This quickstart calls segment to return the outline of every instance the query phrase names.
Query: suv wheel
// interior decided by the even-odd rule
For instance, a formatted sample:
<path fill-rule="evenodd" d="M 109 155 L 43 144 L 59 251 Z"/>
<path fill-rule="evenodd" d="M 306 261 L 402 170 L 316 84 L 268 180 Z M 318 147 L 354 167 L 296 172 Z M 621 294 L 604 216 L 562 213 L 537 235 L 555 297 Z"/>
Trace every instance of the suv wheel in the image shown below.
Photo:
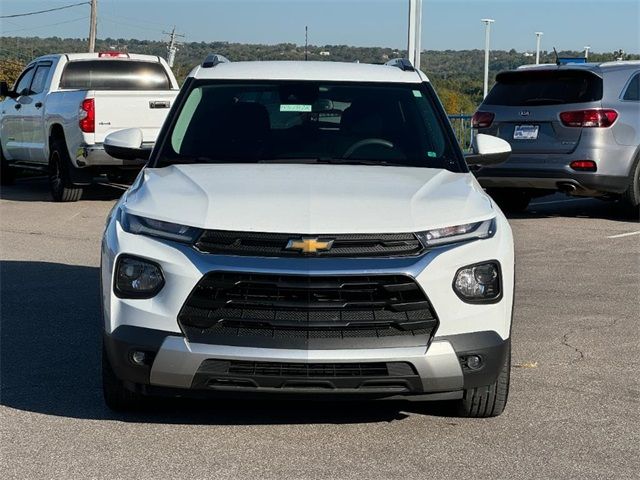
<path fill-rule="evenodd" d="M 66 146 L 61 144 L 60 140 L 53 140 L 52 145 L 49 162 L 49 181 L 51 193 L 54 201 L 59 202 L 74 202 L 80 200 L 83 190 L 81 187 L 74 186 L 70 180 L 69 171 L 71 167 L 70 160 L 67 151 Z"/>
<path fill-rule="evenodd" d="M 495 201 L 505 213 L 520 213 L 526 210 L 533 196 L 526 190 L 511 188 L 488 188 L 487 192 Z"/>
<path fill-rule="evenodd" d="M 458 414 L 463 417 L 485 418 L 499 416 L 505 409 L 507 402 L 510 380 L 511 351 L 510 346 L 503 367 L 496 381 L 492 384 L 487 386 L 465 389 L 463 399 L 458 402 Z"/>
<path fill-rule="evenodd" d="M 635 167 L 633 170 L 628 188 L 622 195 L 622 199 L 623 203 L 631 212 L 637 216 L 640 212 L 640 158 L 635 161 Z"/>
<path fill-rule="evenodd" d="M 3 153 L 1 145 L 0 146 L 0 185 L 10 185 L 14 183 L 15 177 L 15 170 L 9 166 L 8 162 Z"/>
<path fill-rule="evenodd" d="M 119 412 L 123 412 L 141 409 L 144 405 L 146 398 L 140 394 L 129 390 L 124 387 L 123 382 L 116 377 L 108 357 L 105 347 L 103 344 L 102 355 L 102 376 L 103 396 L 105 403 L 109 409 Z"/>

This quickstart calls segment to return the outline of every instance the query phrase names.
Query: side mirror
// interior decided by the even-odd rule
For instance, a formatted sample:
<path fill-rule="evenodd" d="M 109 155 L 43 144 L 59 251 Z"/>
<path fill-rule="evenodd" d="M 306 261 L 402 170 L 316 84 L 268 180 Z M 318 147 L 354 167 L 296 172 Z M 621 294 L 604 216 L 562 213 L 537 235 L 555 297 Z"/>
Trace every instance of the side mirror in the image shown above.
<path fill-rule="evenodd" d="M 500 138 L 494 136 L 483 134 L 477 134 L 474 138 L 472 146 L 473 152 L 464 156 L 469 165 L 478 165 L 482 166 L 499 164 L 507 160 L 511 153 L 511 147 L 508 142 Z"/>
<path fill-rule="evenodd" d="M 1 83 L 0 81 L 0 96 L 11 98 L 15 98 L 18 96 L 14 91 L 10 89 L 7 82 L 6 81 L 2 81 Z"/>
<path fill-rule="evenodd" d="M 152 150 L 152 146 L 143 146 L 143 134 L 141 130 L 137 128 L 129 128 L 113 132 L 106 136 L 103 144 L 106 153 L 115 158 L 125 160 L 148 160 Z"/>

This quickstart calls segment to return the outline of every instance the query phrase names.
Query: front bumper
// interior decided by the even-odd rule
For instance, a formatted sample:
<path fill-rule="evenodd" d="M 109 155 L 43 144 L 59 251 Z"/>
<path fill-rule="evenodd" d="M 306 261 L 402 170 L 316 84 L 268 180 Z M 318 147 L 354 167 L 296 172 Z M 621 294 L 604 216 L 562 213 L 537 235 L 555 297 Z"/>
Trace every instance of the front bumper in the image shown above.
<path fill-rule="evenodd" d="M 104 337 L 105 351 L 116 374 L 131 389 L 145 392 L 157 388 L 170 389 L 175 395 L 198 396 L 204 393 L 280 394 L 359 395 L 385 397 L 443 394 L 434 399 L 459 398 L 463 389 L 488 385 L 495 382 L 509 352 L 509 339 L 503 340 L 496 332 L 485 331 L 439 338 L 428 347 L 325 350 L 275 349 L 229 346 L 219 346 L 190 343 L 183 337 L 172 333 L 137 327 L 122 326 Z M 413 371 L 389 375 L 368 374 L 363 376 L 332 374 L 300 375 L 291 365 L 313 365 L 317 368 L 329 365 L 377 365 L 387 363 L 410 365 Z M 290 368 L 276 372 L 262 369 L 261 373 L 229 372 L 204 367 L 210 361 L 227 364 L 240 362 L 267 365 L 286 364 Z M 461 359 L 471 354 L 480 356 L 484 362 L 479 370 L 470 370 Z M 134 351 L 144 351 L 148 360 L 143 365 L 136 365 L 131 358 Z"/>

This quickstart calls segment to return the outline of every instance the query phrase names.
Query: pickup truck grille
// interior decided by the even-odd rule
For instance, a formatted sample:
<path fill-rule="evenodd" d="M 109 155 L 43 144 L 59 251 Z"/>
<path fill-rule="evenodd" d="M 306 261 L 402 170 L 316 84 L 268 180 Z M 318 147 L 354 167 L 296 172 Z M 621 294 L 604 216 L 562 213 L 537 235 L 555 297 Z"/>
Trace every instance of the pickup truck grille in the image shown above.
<path fill-rule="evenodd" d="M 429 301 L 413 279 L 405 275 L 340 276 L 275 275 L 225 272 L 212 272 L 205 275 L 196 286 L 183 306 L 178 316 L 179 324 L 190 341 L 213 344 L 254 345 L 288 348 L 308 348 L 312 343 L 316 348 L 361 345 L 362 340 L 371 345 L 409 343 L 427 345 L 439 322 Z"/>
<path fill-rule="evenodd" d="M 416 256 L 424 252 L 424 248 L 414 233 L 386 234 L 361 234 L 311 235 L 241 232 L 214 230 L 209 230 L 204 232 L 195 244 L 196 248 L 200 251 L 213 254 L 268 257 L 281 257 L 285 256 L 298 257 L 302 256 L 325 257 L 393 257 Z M 295 240 L 309 237 L 325 242 L 332 242 L 330 249 L 305 253 L 299 250 L 286 248 L 290 240 Z"/>

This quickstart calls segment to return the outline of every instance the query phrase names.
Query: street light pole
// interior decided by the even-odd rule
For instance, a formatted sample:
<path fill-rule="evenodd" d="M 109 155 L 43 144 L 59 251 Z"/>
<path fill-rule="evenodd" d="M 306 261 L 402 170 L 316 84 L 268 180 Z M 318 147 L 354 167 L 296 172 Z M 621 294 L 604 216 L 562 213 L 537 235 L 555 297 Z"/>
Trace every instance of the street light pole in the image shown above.
<path fill-rule="evenodd" d="M 416 70 L 420 70 L 421 48 L 421 31 L 422 9 L 422 0 L 409 0 L 409 15 L 407 56 Z"/>
<path fill-rule="evenodd" d="M 89 53 L 93 53 L 95 51 L 95 47 L 97 24 L 97 0 L 91 0 L 90 21 L 90 26 L 88 47 Z"/>
<path fill-rule="evenodd" d="M 488 92 L 489 70 L 489 54 L 490 38 L 490 34 L 491 24 L 496 21 L 492 19 L 483 19 L 481 20 L 485 25 L 485 52 L 484 75 L 484 87 L 483 98 L 487 96 Z"/>
<path fill-rule="evenodd" d="M 584 55 L 585 59 L 588 59 L 589 50 L 592 48 L 588 45 L 584 47 Z"/>
<path fill-rule="evenodd" d="M 543 32 L 535 32 L 536 38 L 536 64 L 539 64 L 540 58 L 540 50 L 541 38 L 543 34 Z"/>

